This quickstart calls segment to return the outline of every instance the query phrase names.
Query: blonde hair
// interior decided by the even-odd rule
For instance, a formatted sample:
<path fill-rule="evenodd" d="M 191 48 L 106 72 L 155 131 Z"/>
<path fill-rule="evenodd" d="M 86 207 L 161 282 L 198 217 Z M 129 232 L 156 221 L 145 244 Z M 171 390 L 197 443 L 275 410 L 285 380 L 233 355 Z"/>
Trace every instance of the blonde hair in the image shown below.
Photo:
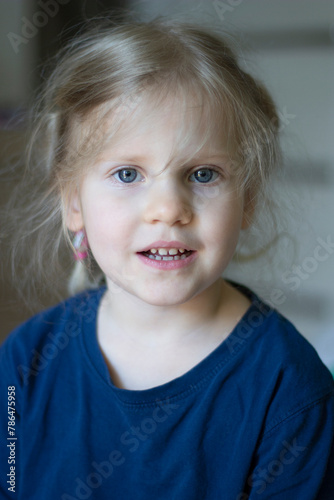
<path fill-rule="evenodd" d="M 231 159 L 251 202 L 255 204 L 260 195 L 265 192 L 265 186 L 280 157 L 278 137 L 279 121 L 273 101 L 265 88 L 241 68 L 235 55 L 225 39 L 198 26 L 159 19 L 148 22 L 125 22 L 116 25 L 108 19 L 90 22 L 81 33 L 66 46 L 57 57 L 55 68 L 41 91 L 31 119 L 31 137 L 25 154 L 26 166 L 24 177 L 26 197 L 22 197 L 22 185 L 17 192 L 22 204 L 19 211 L 29 214 L 23 225 L 19 226 L 21 218 L 15 215 L 16 239 L 14 243 L 13 262 L 21 261 L 27 250 L 26 246 L 29 236 L 34 249 L 24 265 L 26 281 L 30 285 L 36 281 L 54 289 L 58 287 L 57 276 L 62 281 L 72 273 L 73 263 L 69 256 L 71 238 L 64 224 L 64 215 L 69 194 L 103 145 L 106 138 L 100 125 L 115 114 L 117 110 L 126 108 L 129 114 L 140 96 L 150 94 L 157 104 L 176 90 L 185 96 L 191 91 L 202 98 L 203 110 L 221 121 L 230 147 Z M 92 279 L 81 281 L 81 288 L 99 282 L 101 275 L 91 255 L 88 265 L 82 269 Z M 117 133 L 116 120 L 111 133 Z M 72 292 L 77 289 L 72 279 Z M 14 203 L 9 210 L 14 214 Z M 203 140 L 211 133 L 209 128 Z"/>

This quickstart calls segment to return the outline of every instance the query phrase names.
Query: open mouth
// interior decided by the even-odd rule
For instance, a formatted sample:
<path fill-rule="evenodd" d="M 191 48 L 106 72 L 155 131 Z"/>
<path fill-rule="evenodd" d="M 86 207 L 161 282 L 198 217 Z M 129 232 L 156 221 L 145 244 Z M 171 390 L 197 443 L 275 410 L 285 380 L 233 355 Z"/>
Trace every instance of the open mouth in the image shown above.
<path fill-rule="evenodd" d="M 147 251 L 141 252 L 139 253 L 152 260 L 159 261 L 172 261 L 183 260 L 190 256 L 194 252 L 191 250 L 187 250 L 180 248 L 181 249 L 173 248 L 153 248 Z"/>

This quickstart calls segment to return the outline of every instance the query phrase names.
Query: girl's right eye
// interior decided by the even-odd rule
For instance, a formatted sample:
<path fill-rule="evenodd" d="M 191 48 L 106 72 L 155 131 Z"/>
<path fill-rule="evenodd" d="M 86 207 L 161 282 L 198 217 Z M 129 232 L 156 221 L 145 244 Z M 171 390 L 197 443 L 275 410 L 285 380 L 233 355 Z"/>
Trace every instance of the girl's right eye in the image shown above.
<path fill-rule="evenodd" d="M 136 181 L 140 181 L 144 178 L 142 176 L 136 169 L 132 168 L 123 168 L 112 174 L 113 177 L 118 181 L 122 183 L 126 183 L 128 184 L 132 183 Z"/>

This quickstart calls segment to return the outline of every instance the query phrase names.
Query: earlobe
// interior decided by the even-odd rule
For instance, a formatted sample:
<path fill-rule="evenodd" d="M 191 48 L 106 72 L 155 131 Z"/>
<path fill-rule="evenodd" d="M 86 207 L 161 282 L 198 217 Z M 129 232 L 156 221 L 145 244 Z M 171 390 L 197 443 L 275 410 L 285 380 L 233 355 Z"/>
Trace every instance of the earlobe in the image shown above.
<path fill-rule="evenodd" d="M 65 205 L 65 220 L 67 228 L 71 231 L 74 232 L 80 231 L 84 226 L 81 207 L 80 200 L 79 196 L 77 192 L 70 194 Z"/>

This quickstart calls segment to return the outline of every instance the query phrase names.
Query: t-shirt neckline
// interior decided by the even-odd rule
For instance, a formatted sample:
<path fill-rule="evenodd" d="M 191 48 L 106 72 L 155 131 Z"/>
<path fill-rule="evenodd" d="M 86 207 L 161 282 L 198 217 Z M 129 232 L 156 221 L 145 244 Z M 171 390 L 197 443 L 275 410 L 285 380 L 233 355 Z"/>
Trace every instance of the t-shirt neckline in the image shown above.
<path fill-rule="evenodd" d="M 95 321 L 85 322 L 84 315 L 81 315 L 81 343 L 85 357 L 101 383 L 105 385 L 106 391 L 111 391 L 122 404 L 129 406 L 155 406 L 164 402 L 172 402 L 185 398 L 204 387 L 217 372 L 225 367 L 232 358 L 240 352 L 255 335 L 250 335 L 233 344 L 233 349 L 230 348 L 231 339 L 237 336 L 242 324 L 247 324 L 247 318 L 259 313 L 267 315 L 269 308 L 259 299 L 255 293 L 242 285 L 230 282 L 250 299 L 251 304 L 237 324 L 227 337 L 210 353 L 197 364 L 182 375 L 163 384 L 149 389 L 139 390 L 134 390 L 119 388 L 113 384 L 108 368 L 98 343 L 96 324 L 98 307 L 106 290 L 105 286 L 90 292 L 89 307 L 95 309 Z"/>

